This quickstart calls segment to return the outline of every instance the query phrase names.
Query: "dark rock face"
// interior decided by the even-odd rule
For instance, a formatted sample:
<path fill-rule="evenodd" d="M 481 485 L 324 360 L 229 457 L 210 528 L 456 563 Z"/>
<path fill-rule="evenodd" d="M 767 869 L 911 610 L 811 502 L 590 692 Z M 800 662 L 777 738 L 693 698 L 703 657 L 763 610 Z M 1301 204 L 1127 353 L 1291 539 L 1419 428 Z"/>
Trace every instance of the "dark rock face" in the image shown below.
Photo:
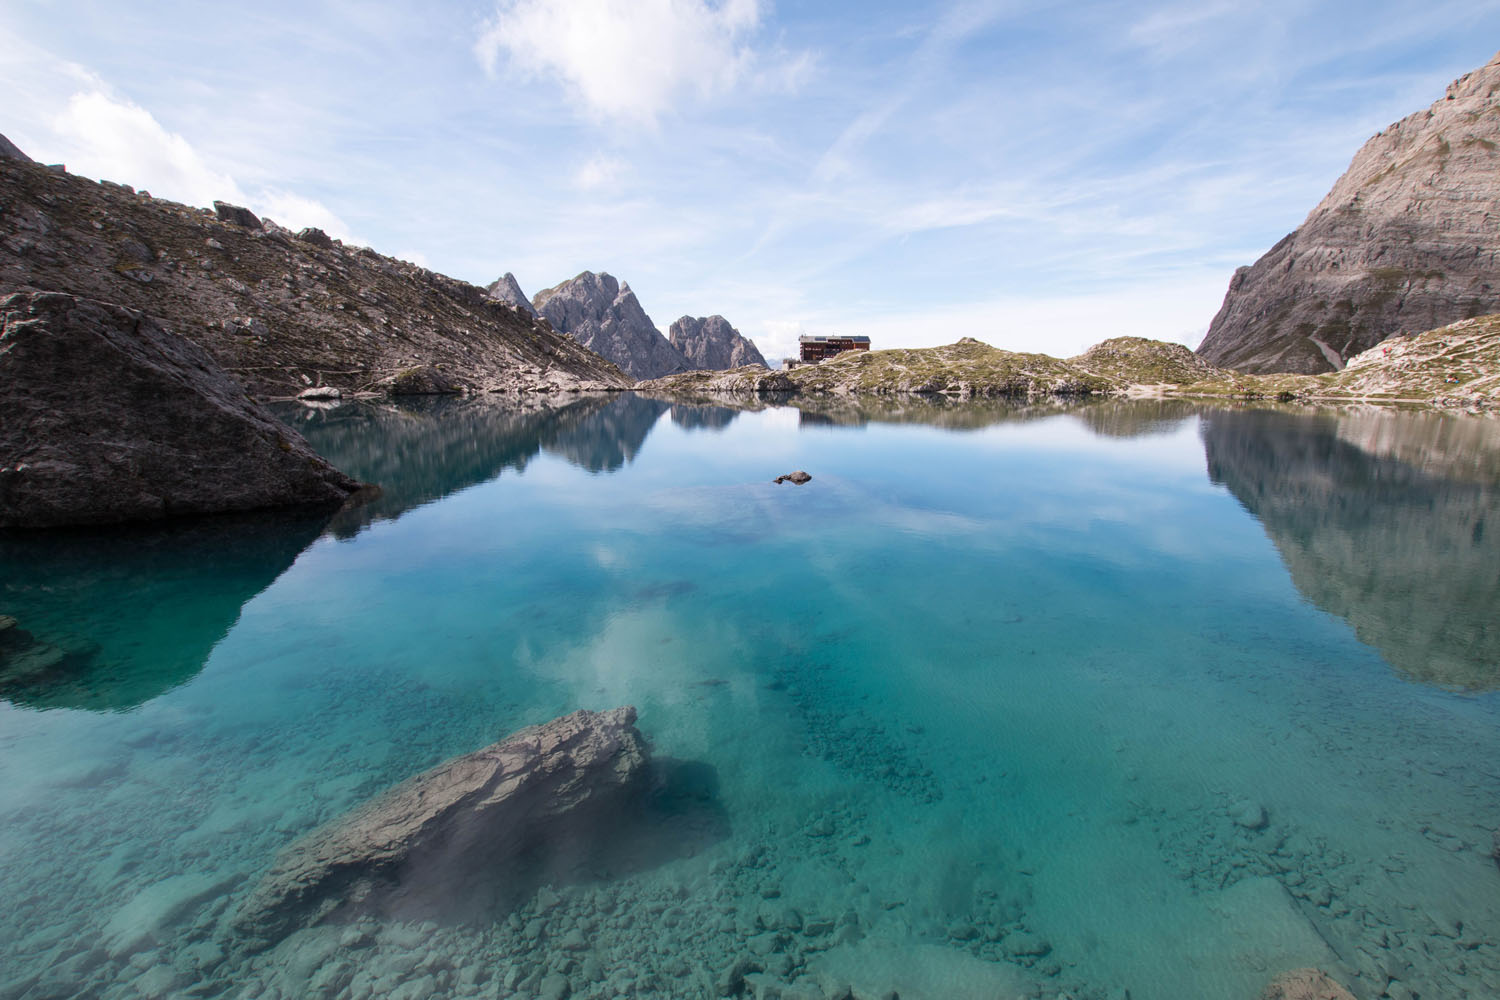
<path fill-rule="evenodd" d="M 257 404 L 196 345 L 172 334 L 140 312 L 75 296 L 55 293 L 16 293 L 0 301 L 0 485 L 0 527 L 43 527 L 160 519 L 172 516 L 300 506 L 332 509 L 341 506 L 360 486 L 316 455 L 304 440 Z"/>
<path fill-rule="evenodd" d="M 0 157 L 0 289 L 67 292 L 140 310 L 201 347 L 256 396 L 292 396 L 310 385 L 328 385 L 347 391 L 366 390 L 385 377 L 416 366 L 439 367 L 470 392 L 628 388 L 634 381 L 606 360 L 528 316 L 490 298 L 483 289 L 366 249 L 343 246 L 312 229 L 296 236 L 276 225 L 252 227 L 221 221 L 212 213 L 49 170 L 41 165 Z"/>
<path fill-rule="evenodd" d="M 295 238 L 302 242 L 326 249 L 334 247 L 333 241 L 321 228 L 309 227 L 301 230 L 296 234 Z"/>
<path fill-rule="evenodd" d="M 1395 124 L 1367 141 L 1343 176 L 1297 230 L 1278 243 L 1251 267 L 1238 270 L 1198 353 L 1212 364 L 1251 373 L 1284 372 L 1318 373 L 1342 368 L 1344 361 L 1398 332 L 1418 332 L 1500 309 L 1500 62 L 1500 57 L 1453 83 L 1442 101 Z"/>
<path fill-rule="evenodd" d="M 502 277 L 486 287 L 487 294 L 492 298 L 515 306 L 525 311 L 528 315 L 535 316 L 536 312 L 529 297 L 522 291 L 517 281 L 512 273 L 506 272 Z"/>
<path fill-rule="evenodd" d="M 671 324 L 669 342 L 682 353 L 694 367 L 699 369 L 722 370 L 749 365 L 767 366 L 765 359 L 753 342 L 744 337 L 721 316 L 716 315 L 705 318 L 683 317 Z"/>
<path fill-rule="evenodd" d="M 256 215 L 246 208 L 219 201 L 214 201 L 213 206 L 219 220 L 231 224 L 254 230 L 259 230 L 263 228 L 263 223 Z"/>
<path fill-rule="evenodd" d="M 442 898 L 482 872 L 504 868 L 537 844 L 566 839 L 583 826 L 609 828 L 612 818 L 647 790 L 649 756 L 643 737 L 635 727 L 636 711 L 628 706 L 604 712 L 579 711 L 540 726 L 531 727 L 473 753 L 452 760 L 405 781 L 347 815 L 309 833 L 285 849 L 238 913 L 237 929 L 256 943 L 271 944 L 295 929 L 368 900 L 381 887 L 400 884 L 403 895 Z"/>
<path fill-rule="evenodd" d="M 609 274 L 586 271 L 569 281 L 536 294 L 533 301 L 537 313 L 548 321 L 553 329 L 567 334 L 579 343 L 614 363 L 635 379 L 648 379 L 693 369 L 694 365 L 663 336 L 640 305 L 632 290 Z"/>
<path fill-rule="evenodd" d="M 29 163 L 35 162 L 4 136 L 0 134 L 0 158 L 4 158 L 18 160 Z"/>

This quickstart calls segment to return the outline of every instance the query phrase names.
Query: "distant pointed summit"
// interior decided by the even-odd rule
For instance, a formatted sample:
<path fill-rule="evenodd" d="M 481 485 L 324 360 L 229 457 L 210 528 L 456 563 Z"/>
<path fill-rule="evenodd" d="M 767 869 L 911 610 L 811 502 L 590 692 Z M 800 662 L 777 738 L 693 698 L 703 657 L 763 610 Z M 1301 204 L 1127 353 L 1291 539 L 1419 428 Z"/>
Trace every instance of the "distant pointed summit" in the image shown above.
<path fill-rule="evenodd" d="M 689 361 L 696 369 L 722 370 L 753 364 L 767 366 L 765 359 L 754 343 L 742 335 L 722 316 L 714 315 L 706 318 L 682 317 L 671 325 L 669 340 Z"/>
<path fill-rule="evenodd" d="M 512 272 L 506 272 L 503 276 L 485 288 L 490 298 L 506 302 L 519 307 L 532 316 L 536 316 L 536 311 L 530 300 L 521 289 Z"/>
<path fill-rule="evenodd" d="M 569 335 L 577 342 L 615 363 L 634 379 L 647 379 L 690 370 L 695 366 L 664 337 L 654 325 L 629 287 L 607 273 L 585 271 L 568 281 L 537 293 L 533 301 L 536 313 L 547 320 L 555 330 Z"/>

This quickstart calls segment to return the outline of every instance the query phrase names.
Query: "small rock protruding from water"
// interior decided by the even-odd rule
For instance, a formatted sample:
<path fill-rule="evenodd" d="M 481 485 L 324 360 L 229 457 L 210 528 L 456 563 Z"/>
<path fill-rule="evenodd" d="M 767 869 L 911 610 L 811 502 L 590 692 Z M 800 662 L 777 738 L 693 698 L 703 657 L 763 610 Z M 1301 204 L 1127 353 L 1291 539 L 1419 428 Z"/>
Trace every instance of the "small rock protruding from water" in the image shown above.
<path fill-rule="evenodd" d="M 810 481 L 812 477 L 807 472 L 798 470 L 787 474 L 781 475 L 776 477 L 773 482 L 778 485 L 784 482 L 791 482 L 797 485 L 801 485 Z"/>
<path fill-rule="evenodd" d="M 1243 800 L 1231 807 L 1229 814 L 1230 818 L 1236 825 L 1248 830 L 1258 831 L 1267 827 L 1269 821 L 1266 809 L 1261 804 L 1248 800 Z"/>

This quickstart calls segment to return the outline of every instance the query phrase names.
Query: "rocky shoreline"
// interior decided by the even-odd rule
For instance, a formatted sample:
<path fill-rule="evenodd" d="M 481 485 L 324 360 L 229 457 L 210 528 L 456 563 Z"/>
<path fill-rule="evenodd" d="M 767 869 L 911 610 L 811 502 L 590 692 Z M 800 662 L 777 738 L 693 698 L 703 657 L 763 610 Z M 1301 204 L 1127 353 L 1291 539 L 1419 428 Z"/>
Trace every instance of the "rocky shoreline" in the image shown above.
<path fill-rule="evenodd" d="M 823 363 L 781 372 L 750 365 L 727 371 L 690 372 L 637 383 L 638 390 L 688 397 L 843 396 L 1041 399 L 1101 396 L 1236 400 L 1273 400 L 1292 403 L 1353 402 L 1385 403 L 1480 411 L 1500 407 L 1500 318 L 1499 314 L 1464 321 L 1418 335 L 1394 337 L 1351 359 L 1342 371 L 1318 375 L 1252 375 L 1214 367 L 1182 345 L 1136 338 L 1113 338 L 1069 359 L 1000 350 L 968 337 L 945 347 L 845 353 Z"/>

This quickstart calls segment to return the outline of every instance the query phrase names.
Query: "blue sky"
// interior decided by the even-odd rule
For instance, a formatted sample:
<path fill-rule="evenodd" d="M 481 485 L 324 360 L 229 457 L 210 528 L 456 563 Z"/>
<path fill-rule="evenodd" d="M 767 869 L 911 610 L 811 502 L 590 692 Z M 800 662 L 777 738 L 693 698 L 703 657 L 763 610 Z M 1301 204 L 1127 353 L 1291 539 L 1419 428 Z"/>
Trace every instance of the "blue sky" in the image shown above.
<path fill-rule="evenodd" d="M 239 3 L 7 0 L 0 24 L 0 130 L 34 157 L 194 204 L 235 199 L 287 225 L 309 225 L 479 284 L 512 270 L 529 294 L 588 268 L 627 279 L 660 329 L 680 315 L 721 313 L 776 358 L 802 333 L 868 333 L 878 346 L 925 346 L 973 336 L 998 346 L 1067 355 L 1120 333 L 1198 343 L 1232 275 L 1301 222 L 1372 133 L 1441 97 L 1448 81 L 1487 62 L 1500 46 L 1500 0 L 1336 3 L 843 3 L 774 5 L 766 0 L 516 0 L 412 4 L 365 0 Z"/>

